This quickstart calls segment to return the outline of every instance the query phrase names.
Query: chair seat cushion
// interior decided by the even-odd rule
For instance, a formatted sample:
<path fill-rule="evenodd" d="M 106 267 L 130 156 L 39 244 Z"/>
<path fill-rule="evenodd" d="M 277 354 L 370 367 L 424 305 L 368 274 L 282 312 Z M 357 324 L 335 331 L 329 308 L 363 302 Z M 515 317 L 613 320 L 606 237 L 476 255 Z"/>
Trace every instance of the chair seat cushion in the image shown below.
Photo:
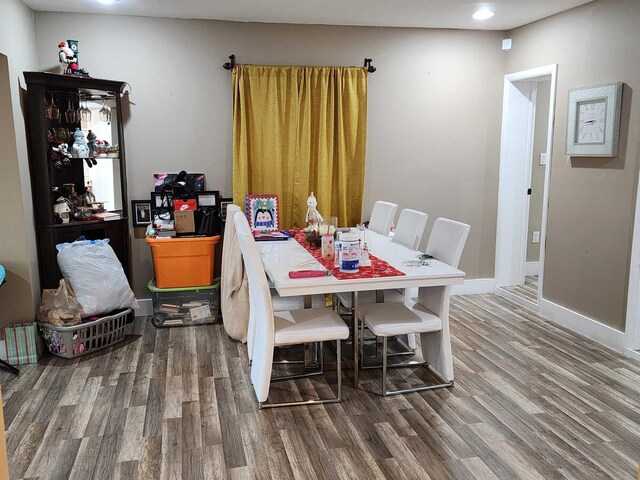
<path fill-rule="evenodd" d="M 442 330 L 442 323 L 439 317 L 422 305 L 417 303 L 411 308 L 399 303 L 391 303 L 375 304 L 362 305 L 359 309 L 359 315 L 371 332 L 377 336 L 391 336 L 414 333 L 422 333 Z"/>
<path fill-rule="evenodd" d="M 388 290 L 383 290 L 384 294 L 384 302 L 404 302 L 404 292 L 397 289 L 390 289 Z M 358 293 L 358 305 L 373 303 L 376 303 L 376 291 L 363 291 Z M 352 309 L 352 298 L 351 293 L 338 293 L 337 295 L 340 302 L 345 308 Z"/>
<path fill-rule="evenodd" d="M 342 319 L 331 308 L 315 308 L 311 309 L 306 309 L 282 312 L 278 312 L 274 315 L 275 339 L 275 345 L 282 345 L 297 344 L 320 341 L 341 340 L 346 339 L 349 334 L 349 329 Z"/>

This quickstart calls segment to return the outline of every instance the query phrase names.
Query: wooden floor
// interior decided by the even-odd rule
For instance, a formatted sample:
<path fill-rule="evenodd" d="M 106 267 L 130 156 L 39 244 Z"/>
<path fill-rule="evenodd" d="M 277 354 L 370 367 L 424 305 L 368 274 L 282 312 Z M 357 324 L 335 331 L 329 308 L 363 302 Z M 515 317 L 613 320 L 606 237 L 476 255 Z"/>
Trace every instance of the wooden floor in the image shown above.
<path fill-rule="evenodd" d="M 516 286 L 501 287 L 505 290 L 521 297 L 533 303 L 537 304 L 538 286 L 538 275 L 532 276 L 526 276 L 524 285 L 514 285 Z"/>
<path fill-rule="evenodd" d="M 24 366 L 18 378 L 2 372 L 11 479 L 153 479 L 292 478 L 503 479 L 636 479 L 640 452 L 640 364 L 557 327 L 493 294 L 453 297 L 451 310 L 456 383 L 453 389 L 383 398 L 367 391 L 377 389 L 379 371 L 367 371 L 357 392 L 345 381 L 343 404 L 258 411 L 247 377 L 245 346 L 229 340 L 220 325 L 157 330 L 146 321 L 138 321 L 134 335 L 118 348 L 72 361 L 46 356 L 39 364 Z M 330 393 L 324 379 L 300 381 L 292 387 L 295 394 Z M 391 375 L 397 387 L 416 381 L 415 376 L 404 378 L 396 371 Z M 335 372 L 329 372 L 328 382 L 335 383 Z"/>

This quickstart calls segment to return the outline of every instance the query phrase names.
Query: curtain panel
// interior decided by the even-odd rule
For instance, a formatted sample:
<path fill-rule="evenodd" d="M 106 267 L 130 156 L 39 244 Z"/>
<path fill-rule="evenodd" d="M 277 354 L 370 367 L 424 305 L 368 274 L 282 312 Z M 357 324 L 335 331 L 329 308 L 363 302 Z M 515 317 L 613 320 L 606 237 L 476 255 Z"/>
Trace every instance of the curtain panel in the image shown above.
<path fill-rule="evenodd" d="M 324 217 L 338 216 L 340 225 L 356 225 L 361 219 L 366 147 L 367 107 L 367 73 L 365 68 L 347 67 L 294 67 L 238 65 L 233 69 L 233 181 L 234 203 L 243 207 L 245 194 L 279 194 L 280 229 L 305 226 L 306 200 L 313 191 L 318 200 L 318 209 Z"/>

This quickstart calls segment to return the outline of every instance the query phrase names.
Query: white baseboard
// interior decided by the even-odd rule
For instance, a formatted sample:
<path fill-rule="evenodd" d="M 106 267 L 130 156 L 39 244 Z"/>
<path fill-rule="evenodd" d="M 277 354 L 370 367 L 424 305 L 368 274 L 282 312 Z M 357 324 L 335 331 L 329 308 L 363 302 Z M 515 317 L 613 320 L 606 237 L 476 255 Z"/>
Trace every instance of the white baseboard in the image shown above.
<path fill-rule="evenodd" d="M 529 276 L 530 275 L 538 275 L 539 273 L 539 262 L 537 261 L 535 262 L 526 262 L 525 267 L 525 275 Z"/>
<path fill-rule="evenodd" d="M 628 357 L 636 360 L 640 361 L 640 351 L 630 349 L 626 348 L 623 353 Z"/>
<path fill-rule="evenodd" d="M 627 355 L 627 349 L 625 343 L 625 333 L 615 329 L 586 316 L 554 303 L 545 299 L 541 299 L 539 307 L 540 314 L 551 321 L 624 354 Z"/>
<path fill-rule="evenodd" d="M 139 306 L 139 308 L 135 310 L 135 317 L 144 316 L 153 316 L 153 306 L 152 299 L 137 299 Z"/>
<path fill-rule="evenodd" d="M 452 291 L 452 295 L 480 294 L 489 293 L 493 293 L 495 290 L 495 279 L 491 278 L 484 279 L 474 279 L 464 280 L 464 283 L 461 285 L 454 285 Z"/>

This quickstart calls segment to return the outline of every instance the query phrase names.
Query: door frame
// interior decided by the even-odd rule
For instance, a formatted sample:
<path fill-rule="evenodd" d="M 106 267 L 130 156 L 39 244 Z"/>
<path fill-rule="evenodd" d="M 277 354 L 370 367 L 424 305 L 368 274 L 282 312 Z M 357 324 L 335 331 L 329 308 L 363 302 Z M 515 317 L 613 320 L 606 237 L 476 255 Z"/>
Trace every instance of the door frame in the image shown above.
<path fill-rule="evenodd" d="M 625 345 L 627 349 L 636 352 L 640 355 L 640 250 L 640 177 L 636 185 L 636 196 L 635 213 L 631 252 L 629 273 L 625 329 Z"/>
<path fill-rule="evenodd" d="M 536 68 L 505 75 L 504 82 L 499 181 L 495 269 L 495 280 L 496 292 L 537 310 L 543 292 L 544 269 L 551 163 L 553 148 L 553 134 L 557 80 L 557 63 Z M 536 304 L 511 294 L 500 287 L 516 284 L 524 279 L 528 230 L 529 202 L 530 196 L 526 194 L 526 189 L 530 188 L 533 121 L 535 117 L 535 92 L 534 83 L 548 78 L 550 82 L 549 111 L 546 148 L 547 158 L 545 172 L 540 240 L 539 277 Z M 515 82 L 532 82 L 526 98 L 516 86 Z M 521 161 L 524 155 L 527 161 Z"/>

